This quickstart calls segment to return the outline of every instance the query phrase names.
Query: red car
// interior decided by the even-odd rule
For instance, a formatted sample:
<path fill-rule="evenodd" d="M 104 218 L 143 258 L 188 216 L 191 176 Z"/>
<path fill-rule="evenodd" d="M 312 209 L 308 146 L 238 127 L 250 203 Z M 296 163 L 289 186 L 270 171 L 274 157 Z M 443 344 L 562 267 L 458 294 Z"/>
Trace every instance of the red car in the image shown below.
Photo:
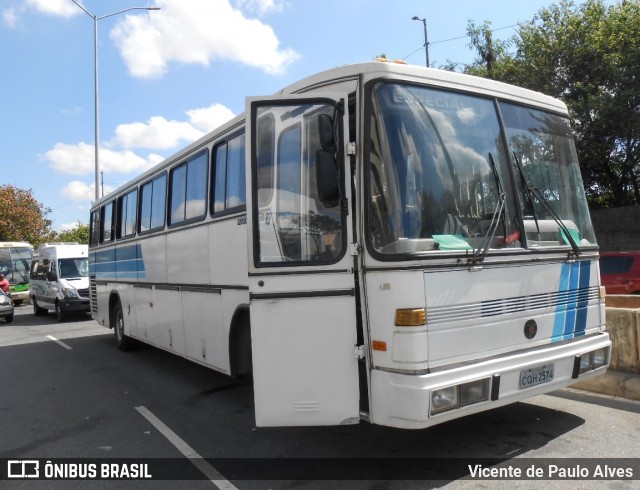
<path fill-rule="evenodd" d="M 599 262 L 600 268 L 601 281 L 606 290 L 606 294 L 640 294 L 640 252 L 607 252 L 601 253 Z"/>

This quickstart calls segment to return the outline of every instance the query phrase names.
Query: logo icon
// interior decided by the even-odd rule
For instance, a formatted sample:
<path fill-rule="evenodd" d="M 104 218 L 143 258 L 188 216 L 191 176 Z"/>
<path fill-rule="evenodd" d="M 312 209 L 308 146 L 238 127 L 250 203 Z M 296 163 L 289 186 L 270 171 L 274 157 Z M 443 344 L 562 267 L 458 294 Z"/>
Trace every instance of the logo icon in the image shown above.
<path fill-rule="evenodd" d="M 8 460 L 7 474 L 8 478 L 39 478 L 39 460 Z"/>
<path fill-rule="evenodd" d="M 533 339 L 535 336 L 537 332 L 538 326 L 537 328 L 537 323 L 532 318 L 525 323 L 524 330 L 524 334 L 527 339 Z"/>

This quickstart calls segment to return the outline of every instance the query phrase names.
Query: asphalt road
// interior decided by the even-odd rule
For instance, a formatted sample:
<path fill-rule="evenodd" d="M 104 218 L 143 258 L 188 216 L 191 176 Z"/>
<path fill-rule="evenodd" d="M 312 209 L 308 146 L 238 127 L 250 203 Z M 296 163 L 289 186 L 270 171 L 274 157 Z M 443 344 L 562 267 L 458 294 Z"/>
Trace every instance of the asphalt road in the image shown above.
<path fill-rule="evenodd" d="M 619 466 L 624 478 L 570 480 L 569 476 L 543 484 L 555 488 L 637 488 L 640 475 L 640 403 L 566 390 L 419 431 L 398 430 L 361 423 L 355 426 L 295 428 L 255 428 L 251 382 L 235 380 L 152 347 L 142 346 L 126 354 L 116 349 L 111 331 L 82 316 L 61 324 L 52 315 L 34 318 L 29 305 L 17 308 L 14 324 L 0 323 L 0 461 L 45 459 L 62 463 L 118 461 L 128 463 L 150 463 L 152 476 L 170 479 L 149 481 L 96 481 L 76 480 L 52 481 L 17 479 L 0 481 L 1 488 L 223 488 L 234 489 L 319 488 L 540 488 L 542 481 L 487 475 L 482 480 L 469 480 L 472 467 L 509 471 L 543 468 L 546 480 L 549 472 L 593 471 L 596 463 Z M 632 480 L 623 472 L 632 471 Z"/>

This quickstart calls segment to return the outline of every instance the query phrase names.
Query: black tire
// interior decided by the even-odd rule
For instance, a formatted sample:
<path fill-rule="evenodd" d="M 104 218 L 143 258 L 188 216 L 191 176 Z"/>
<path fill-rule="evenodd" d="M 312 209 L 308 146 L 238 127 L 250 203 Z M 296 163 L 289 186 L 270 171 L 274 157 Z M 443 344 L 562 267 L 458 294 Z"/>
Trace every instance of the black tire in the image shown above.
<path fill-rule="evenodd" d="M 132 339 L 124 333 L 124 316 L 122 307 L 120 301 L 118 300 L 114 307 L 112 317 L 111 315 L 112 326 L 116 343 L 119 350 L 124 351 L 130 350 L 133 346 L 133 339 Z"/>
<path fill-rule="evenodd" d="M 12 314 L 5 317 L 6 324 L 7 323 L 12 323 L 14 320 L 14 315 Z"/>
<path fill-rule="evenodd" d="M 33 308 L 33 312 L 35 316 L 40 316 L 45 315 L 47 314 L 47 310 L 38 306 L 37 301 L 35 297 L 33 297 L 31 303 L 32 301 Z"/>
<path fill-rule="evenodd" d="M 55 305 L 55 309 L 56 319 L 60 322 L 64 322 L 66 319 L 66 315 L 62 307 L 59 302 L 56 301 Z"/>

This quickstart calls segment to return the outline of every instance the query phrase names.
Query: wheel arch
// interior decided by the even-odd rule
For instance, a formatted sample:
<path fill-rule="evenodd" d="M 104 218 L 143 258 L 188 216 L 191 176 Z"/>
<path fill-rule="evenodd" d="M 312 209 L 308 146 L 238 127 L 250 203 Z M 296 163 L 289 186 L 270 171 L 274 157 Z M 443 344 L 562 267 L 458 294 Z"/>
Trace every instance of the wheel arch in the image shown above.
<path fill-rule="evenodd" d="M 230 375 L 234 378 L 244 375 L 250 375 L 252 371 L 251 328 L 249 304 L 241 304 L 236 309 L 232 318 L 229 333 L 229 349 Z"/>
<path fill-rule="evenodd" d="M 112 290 L 109 295 L 108 308 L 108 325 L 110 329 L 114 328 L 114 313 L 116 304 L 118 303 L 122 304 L 119 294 L 117 290 Z"/>

